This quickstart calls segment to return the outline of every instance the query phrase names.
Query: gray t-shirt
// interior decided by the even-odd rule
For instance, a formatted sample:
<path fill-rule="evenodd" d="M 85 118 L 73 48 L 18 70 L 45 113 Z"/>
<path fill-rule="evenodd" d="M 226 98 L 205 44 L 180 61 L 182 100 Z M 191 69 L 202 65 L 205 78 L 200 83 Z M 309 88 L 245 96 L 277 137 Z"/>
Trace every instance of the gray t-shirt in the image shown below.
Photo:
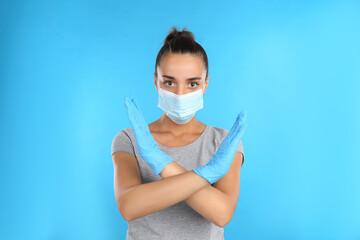
<path fill-rule="evenodd" d="M 127 240 L 144 239 L 151 240 L 167 239 L 165 240 L 180 239 L 215 240 L 224 239 L 224 229 L 219 227 L 205 218 L 189 206 L 184 200 L 180 202 L 160 211 L 129 221 L 128 222 Z M 211 160 L 212 156 L 217 150 L 222 141 L 228 134 L 229 130 L 208 125 L 206 127 L 202 134 L 193 142 L 185 146 L 170 148 L 157 143 L 158 147 L 180 165 L 189 171 L 197 167 L 202 166 Z M 143 184 L 163 179 L 160 175 L 156 176 L 151 167 L 140 157 L 136 144 L 133 129 L 127 128 L 123 128 L 113 139 L 111 149 L 111 154 L 118 151 L 122 151 L 127 152 L 135 156 L 139 164 L 142 181 Z M 243 152 L 243 145 L 241 140 L 237 152 Z M 243 158 L 242 164 L 245 162 Z"/>

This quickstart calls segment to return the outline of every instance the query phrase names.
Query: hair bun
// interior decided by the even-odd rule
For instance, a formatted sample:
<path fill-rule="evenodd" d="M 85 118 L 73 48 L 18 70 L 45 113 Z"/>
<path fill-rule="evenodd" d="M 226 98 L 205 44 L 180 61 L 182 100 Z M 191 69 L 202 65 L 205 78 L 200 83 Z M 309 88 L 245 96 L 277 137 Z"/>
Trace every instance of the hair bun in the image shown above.
<path fill-rule="evenodd" d="M 186 30 L 186 27 L 184 27 L 182 31 L 178 31 L 176 27 L 174 25 L 170 30 L 170 31 L 166 38 L 165 39 L 165 43 L 175 38 L 183 37 L 186 38 L 190 39 L 191 41 L 195 41 L 195 40 L 194 36 L 192 32 Z"/>
<path fill-rule="evenodd" d="M 206 74 L 205 79 L 207 79 L 208 75 L 208 60 L 207 55 L 205 51 L 200 44 L 198 44 L 195 40 L 193 33 L 189 31 L 184 27 L 182 31 L 178 31 L 176 27 L 172 26 L 167 35 L 164 41 L 164 43 L 159 52 L 156 58 L 155 69 L 154 73 L 157 77 L 158 70 L 158 66 L 159 68 L 162 61 L 163 57 L 169 54 L 190 54 L 196 57 L 201 57 L 203 61 L 204 65 L 204 69 L 206 70 Z"/>

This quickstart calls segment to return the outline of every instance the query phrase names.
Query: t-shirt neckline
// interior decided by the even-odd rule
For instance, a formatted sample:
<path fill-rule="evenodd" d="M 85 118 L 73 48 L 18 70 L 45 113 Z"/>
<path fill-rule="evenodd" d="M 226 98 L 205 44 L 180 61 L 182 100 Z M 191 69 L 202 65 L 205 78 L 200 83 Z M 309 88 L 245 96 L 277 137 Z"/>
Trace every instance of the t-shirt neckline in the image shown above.
<path fill-rule="evenodd" d="M 207 131 L 210 126 L 211 125 L 206 125 L 205 129 L 204 130 L 198 138 L 194 141 L 186 145 L 177 147 L 168 147 L 164 146 L 157 142 L 156 142 L 159 148 L 161 148 L 169 150 L 176 150 L 189 147 L 195 144 L 199 141 L 200 141 L 201 138 L 203 138 Z"/>

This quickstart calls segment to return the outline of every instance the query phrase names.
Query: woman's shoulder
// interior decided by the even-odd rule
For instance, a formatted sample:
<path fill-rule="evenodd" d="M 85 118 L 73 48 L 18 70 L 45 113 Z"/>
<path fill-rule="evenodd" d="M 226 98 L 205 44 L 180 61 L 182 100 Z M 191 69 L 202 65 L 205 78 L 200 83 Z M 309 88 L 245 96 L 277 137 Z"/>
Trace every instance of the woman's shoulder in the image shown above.
<path fill-rule="evenodd" d="M 125 129 L 121 129 L 113 138 L 111 146 L 111 156 L 114 152 L 121 151 L 127 152 L 133 155 L 135 155 L 134 148 L 134 146 L 132 138 L 133 138 L 129 128 L 123 128 Z"/>
<path fill-rule="evenodd" d="M 223 133 L 224 132 L 229 132 L 229 130 L 224 128 L 214 126 L 208 125 L 212 131 Z"/>
<path fill-rule="evenodd" d="M 209 127 L 209 133 L 215 137 L 222 138 L 224 138 L 228 133 L 230 131 L 224 128 L 208 125 Z"/>
<path fill-rule="evenodd" d="M 211 126 L 209 128 L 209 138 L 214 140 L 219 143 L 223 141 L 226 136 L 227 136 L 230 131 L 230 130 L 223 128 Z M 243 152 L 243 144 L 241 139 L 239 142 L 239 146 L 237 151 L 239 152 Z"/>
<path fill-rule="evenodd" d="M 120 130 L 116 135 L 121 135 L 128 134 L 129 133 L 131 129 L 129 128 L 124 128 Z"/>
<path fill-rule="evenodd" d="M 131 128 L 124 128 L 120 130 L 114 137 L 114 139 L 125 139 L 123 138 L 129 139 L 131 140 L 133 136 L 133 133 Z"/>

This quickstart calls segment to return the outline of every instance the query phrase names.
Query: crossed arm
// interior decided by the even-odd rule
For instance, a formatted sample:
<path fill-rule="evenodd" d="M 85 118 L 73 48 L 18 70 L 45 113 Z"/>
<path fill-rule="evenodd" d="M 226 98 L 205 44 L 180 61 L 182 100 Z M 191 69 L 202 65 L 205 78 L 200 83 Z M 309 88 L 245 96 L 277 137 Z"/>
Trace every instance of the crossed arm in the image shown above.
<path fill-rule="evenodd" d="M 242 153 L 236 152 L 233 162 L 227 174 L 215 183 L 213 185 L 215 186 L 208 185 L 186 199 L 185 202 L 191 207 L 205 218 L 219 226 L 223 227 L 229 223 L 235 211 L 238 199 L 240 187 L 240 174 L 242 158 Z M 164 168 L 160 175 L 163 179 L 172 176 L 186 172 L 188 171 L 177 163 L 173 161 Z"/>
<path fill-rule="evenodd" d="M 161 210 L 171 206 L 179 202 L 184 201 L 192 208 L 205 218 L 220 227 L 224 227 L 231 220 L 236 208 L 240 190 L 240 173 L 243 155 L 237 151 L 231 166 L 227 174 L 212 185 L 206 180 L 192 171 L 187 170 L 174 161 L 167 165 L 160 174 L 163 179 L 154 182 L 138 185 L 128 189 L 125 199 L 121 205 L 126 206 L 122 210 L 127 220 L 132 220 Z"/>

